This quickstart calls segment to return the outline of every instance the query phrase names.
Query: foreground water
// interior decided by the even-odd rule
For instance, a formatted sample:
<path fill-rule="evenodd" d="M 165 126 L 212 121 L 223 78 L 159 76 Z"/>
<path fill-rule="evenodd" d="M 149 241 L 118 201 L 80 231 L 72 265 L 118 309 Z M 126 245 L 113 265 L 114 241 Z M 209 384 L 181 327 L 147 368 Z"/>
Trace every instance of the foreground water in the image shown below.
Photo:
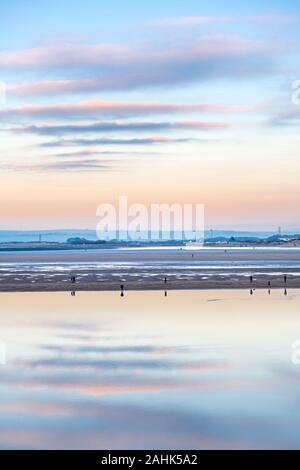
<path fill-rule="evenodd" d="M 0 294 L 0 339 L 6 350 L 6 364 L 0 365 L 0 448 L 5 449 L 76 449 L 134 449 L 289 448 L 300 448 L 300 367 L 295 342 L 300 339 L 300 291 L 279 291 L 255 291 L 252 296 L 246 291 L 194 291 L 152 292 L 130 292 L 121 297 L 117 292 L 79 293 L 74 296 L 67 293 L 36 293 Z"/>

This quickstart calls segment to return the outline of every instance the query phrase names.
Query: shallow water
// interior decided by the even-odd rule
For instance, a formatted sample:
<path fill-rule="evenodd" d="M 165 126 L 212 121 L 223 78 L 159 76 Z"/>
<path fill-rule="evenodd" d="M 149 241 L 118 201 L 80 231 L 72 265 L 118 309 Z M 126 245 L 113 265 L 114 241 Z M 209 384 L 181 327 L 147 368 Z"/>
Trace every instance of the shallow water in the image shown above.
<path fill-rule="evenodd" d="M 300 448 L 300 407 L 299 402 L 300 366 L 292 362 L 293 343 L 300 339 L 300 290 L 291 290 L 285 296 L 282 290 L 270 292 L 256 291 L 251 295 L 246 291 L 187 291 L 157 292 L 126 292 L 124 298 L 115 292 L 82 292 L 72 296 L 68 293 L 34 293 L 0 294 L 0 339 L 6 350 L 6 364 L 0 366 L 0 449 L 88 448 L 97 449 L 148 449 L 275 448 Z"/>

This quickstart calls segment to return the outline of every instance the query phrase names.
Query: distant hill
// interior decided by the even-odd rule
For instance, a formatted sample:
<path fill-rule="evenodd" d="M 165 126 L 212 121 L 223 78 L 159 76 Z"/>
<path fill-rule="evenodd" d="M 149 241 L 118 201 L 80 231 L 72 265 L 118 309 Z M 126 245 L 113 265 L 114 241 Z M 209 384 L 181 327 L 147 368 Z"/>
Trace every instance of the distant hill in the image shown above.
<path fill-rule="evenodd" d="M 69 239 L 84 239 L 94 241 L 98 240 L 97 235 L 95 230 L 72 229 L 60 230 L 48 230 L 16 231 L 0 230 L 0 243 L 27 242 L 57 242 L 61 243 L 65 242 Z M 300 238 L 300 236 L 291 232 L 287 232 L 284 236 L 277 233 L 256 231 L 216 230 L 213 231 L 213 237 L 211 238 L 211 230 L 205 230 L 205 240 L 208 242 L 225 242 L 232 238 L 239 242 L 253 242 L 265 239 L 269 239 L 271 241 L 277 241 L 286 237 Z M 140 241 L 147 240 L 147 233 L 140 233 Z M 102 239 L 106 239 L 104 235 Z"/>
<path fill-rule="evenodd" d="M 77 229 L 69 230 L 52 230 L 30 231 L 12 231 L 0 230 L 0 243 L 9 242 L 36 242 L 40 241 L 40 235 L 42 241 L 47 242 L 64 242 L 68 239 L 77 237 L 84 238 L 91 240 L 97 240 L 96 230 L 85 230 Z"/>

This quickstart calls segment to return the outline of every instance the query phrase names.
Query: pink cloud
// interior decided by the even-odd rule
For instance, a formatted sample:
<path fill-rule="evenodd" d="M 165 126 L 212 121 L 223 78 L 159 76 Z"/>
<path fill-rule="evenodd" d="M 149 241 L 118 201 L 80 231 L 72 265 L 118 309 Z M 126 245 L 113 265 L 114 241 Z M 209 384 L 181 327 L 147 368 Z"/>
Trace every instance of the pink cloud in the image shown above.
<path fill-rule="evenodd" d="M 274 43 L 249 39 L 238 36 L 219 34 L 209 34 L 188 40 L 189 49 L 186 44 L 165 44 L 158 47 L 154 45 L 98 44 L 60 44 L 13 51 L 0 51 L 0 69 L 21 68 L 57 68 L 100 67 L 109 69 L 113 66 L 129 66 L 141 64 L 157 63 L 168 60 L 186 60 L 187 56 L 196 59 L 206 58 L 207 54 L 213 54 L 219 57 L 242 52 L 263 52 L 273 47 Z"/>
<path fill-rule="evenodd" d="M 208 103 L 192 104 L 163 103 L 159 102 L 135 102 L 115 101 L 92 100 L 75 103 L 66 103 L 51 105 L 30 104 L 8 109 L 0 110 L 0 118 L 19 117 L 55 118 L 78 117 L 109 116 L 119 117 L 134 116 L 141 116 L 167 114 L 184 113 L 247 113 L 258 109 L 263 105 L 228 105 Z"/>
<path fill-rule="evenodd" d="M 86 124 L 72 124 L 42 125 L 34 125 L 14 127 L 7 129 L 18 134 L 23 134 L 52 135 L 77 134 L 96 133 L 103 132 L 107 133 L 114 132 L 121 133 L 131 131 L 136 132 L 171 131 L 181 129 L 205 131 L 228 129 L 233 126 L 227 122 L 207 121 L 179 121 L 171 122 L 167 121 L 159 122 L 137 121 L 132 122 L 124 121 L 99 121 Z"/>
<path fill-rule="evenodd" d="M 299 21 L 299 15 L 288 15 L 271 13 L 267 13 L 262 15 L 248 15 L 216 16 L 199 16 L 195 15 L 193 16 L 163 17 L 154 19 L 147 23 L 149 26 L 158 27 L 172 27 L 176 28 L 181 27 L 188 27 L 219 24 L 235 23 L 239 24 L 252 22 L 250 23 L 277 25 L 285 26 Z"/>
<path fill-rule="evenodd" d="M 123 44 L 99 44 L 91 45 L 62 43 L 51 46 L 47 46 L 11 51 L 4 51 L 0 52 L 0 69 L 11 68 L 35 68 L 68 67 L 72 68 L 90 66 L 107 66 L 108 62 L 112 65 L 126 62 L 127 63 L 135 59 L 138 53 L 132 46 L 128 46 Z"/>
<path fill-rule="evenodd" d="M 234 21 L 232 17 L 210 16 L 184 16 L 180 17 L 166 17 L 158 18 L 153 20 L 148 23 L 150 26 L 159 27 L 181 27 L 202 25 L 220 23 L 226 23 Z"/>
<path fill-rule="evenodd" d="M 15 51 L 0 51 L 0 70 L 23 69 L 46 71 L 50 74 L 51 70 L 56 70 L 56 76 L 61 78 L 41 80 L 29 83 L 13 83 L 8 88 L 8 93 L 15 95 L 41 95 L 86 92 L 96 92 L 108 90 L 122 90 L 146 87 L 174 85 L 223 77 L 246 77 L 266 74 L 274 69 L 274 56 L 279 47 L 276 43 L 249 39 L 234 35 L 212 34 L 208 35 L 199 35 L 179 43 L 165 44 L 134 44 L 130 45 L 118 44 L 96 44 L 92 45 L 72 44 L 66 44 Z M 75 70 L 80 72 L 80 78 L 69 75 Z"/>

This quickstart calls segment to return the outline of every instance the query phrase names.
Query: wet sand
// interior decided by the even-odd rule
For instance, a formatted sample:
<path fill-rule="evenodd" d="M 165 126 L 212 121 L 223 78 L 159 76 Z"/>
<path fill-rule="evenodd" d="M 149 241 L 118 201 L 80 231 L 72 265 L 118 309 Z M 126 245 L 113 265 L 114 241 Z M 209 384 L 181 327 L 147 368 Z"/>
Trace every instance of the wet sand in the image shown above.
<path fill-rule="evenodd" d="M 244 249 L 240 250 L 203 250 L 197 251 L 173 249 L 175 250 L 107 250 L 40 252 L 9 252 L 0 254 L 0 292 L 43 291 L 76 291 L 119 290 L 122 283 L 126 290 L 149 290 L 196 289 L 268 288 L 270 283 L 271 288 L 300 288 L 300 250 L 289 249 L 265 250 Z M 70 281 L 74 275 L 75 282 Z M 287 277 L 286 284 L 284 278 L 285 274 Z M 252 283 L 249 276 L 253 276 Z"/>

